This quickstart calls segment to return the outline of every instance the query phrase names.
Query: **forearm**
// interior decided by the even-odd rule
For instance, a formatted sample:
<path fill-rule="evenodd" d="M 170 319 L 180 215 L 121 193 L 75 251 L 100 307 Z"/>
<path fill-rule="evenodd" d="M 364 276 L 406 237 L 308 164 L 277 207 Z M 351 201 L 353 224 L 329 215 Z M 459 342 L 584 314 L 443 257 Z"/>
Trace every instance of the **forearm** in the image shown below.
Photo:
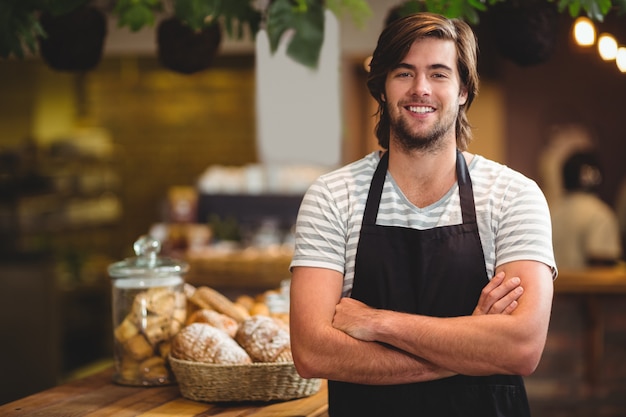
<path fill-rule="evenodd" d="M 309 330 L 308 336 L 299 336 L 297 332 L 292 331 L 292 349 L 296 366 L 300 374 L 305 377 L 315 377 L 354 383 L 384 385 L 427 381 L 455 375 L 453 373 L 409 353 L 377 342 L 366 342 L 355 339 L 335 329 L 327 329 L 324 333 L 312 338 Z"/>
<path fill-rule="evenodd" d="M 538 363 L 546 337 L 527 337 L 525 330 L 516 330 L 515 317 L 508 315 L 495 315 L 467 316 L 451 318 L 441 318 L 422 316 L 410 316 L 401 313 L 389 312 L 384 319 L 373 321 L 371 328 L 375 330 L 375 339 L 424 358 L 442 367 L 453 370 L 458 373 L 469 375 L 516 374 L 526 375 L 532 372 Z M 401 329 L 411 328 L 411 336 Z"/>

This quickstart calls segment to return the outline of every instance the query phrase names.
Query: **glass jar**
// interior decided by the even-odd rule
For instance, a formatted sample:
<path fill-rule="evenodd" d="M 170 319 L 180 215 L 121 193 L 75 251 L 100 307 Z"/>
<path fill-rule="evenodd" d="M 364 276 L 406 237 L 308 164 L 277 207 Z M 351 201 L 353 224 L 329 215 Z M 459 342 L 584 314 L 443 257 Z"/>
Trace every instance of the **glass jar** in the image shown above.
<path fill-rule="evenodd" d="M 183 289 L 184 281 L 182 275 L 188 271 L 188 265 L 183 262 L 158 256 L 161 246 L 159 241 L 147 236 L 142 236 L 134 244 L 134 250 L 137 256 L 110 265 L 108 271 L 112 281 L 112 302 L 115 372 L 113 378 L 114 382 L 124 385 L 141 386 L 151 386 L 171 384 L 175 381 L 168 362 L 171 340 L 183 326 L 186 319 L 186 299 Z"/>

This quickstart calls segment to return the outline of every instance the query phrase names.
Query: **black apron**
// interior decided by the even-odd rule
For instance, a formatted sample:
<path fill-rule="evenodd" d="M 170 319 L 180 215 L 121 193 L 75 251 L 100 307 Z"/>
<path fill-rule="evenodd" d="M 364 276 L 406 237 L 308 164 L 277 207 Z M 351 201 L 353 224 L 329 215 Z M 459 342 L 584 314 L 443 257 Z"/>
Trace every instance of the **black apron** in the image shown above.
<path fill-rule="evenodd" d="M 447 317 L 471 315 L 477 303 L 482 289 L 488 282 L 483 253 L 478 230 L 471 182 L 468 169 L 462 153 L 457 151 L 456 169 L 463 224 L 423 230 L 400 227 L 375 225 L 388 166 L 388 152 L 382 156 L 372 180 L 363 217 L 363 222 L 357 249 L 352 297 L 372 307 L 430 316 Z M 404 416 L 447 417 L 528 417 L 530 413 L 523 381 L 520 376 L 498 375 L 479 377 L 457 375 L 452 377 L 428 382 L 393 385 L 366 385 L 329 381 L 329 416 L 334 417 L 353 417 L 357 416 L 398 417 Z"/>

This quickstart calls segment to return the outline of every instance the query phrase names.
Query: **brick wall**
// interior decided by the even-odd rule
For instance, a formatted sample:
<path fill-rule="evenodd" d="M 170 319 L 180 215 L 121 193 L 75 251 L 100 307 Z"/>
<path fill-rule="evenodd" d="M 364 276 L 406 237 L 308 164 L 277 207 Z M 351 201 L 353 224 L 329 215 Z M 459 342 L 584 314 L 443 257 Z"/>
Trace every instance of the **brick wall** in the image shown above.
<path fill-rule="evenodd" d="M 92 122 L 108 128 L 116 144 L 120 146 L 123 163 L 123 198 L 125 211 L 123 233 L 120 237 L 120 244 L 130 247 L 135 238 L 148 230 L 149 225 L 162 219 L 161 208 L 169 186 L 176 185 L 193 185 L 204 170 L 212 164 L 241 165 L 256 161 L 254 77 L 252 57 L 222 57 L 214 68 L 192 75 L 181 75 L 161 68 L 156 60 L 132 58 L 109 59 L 101 64 L 96 71 L 88 74 L 85 80 L 83 115 Z"/>

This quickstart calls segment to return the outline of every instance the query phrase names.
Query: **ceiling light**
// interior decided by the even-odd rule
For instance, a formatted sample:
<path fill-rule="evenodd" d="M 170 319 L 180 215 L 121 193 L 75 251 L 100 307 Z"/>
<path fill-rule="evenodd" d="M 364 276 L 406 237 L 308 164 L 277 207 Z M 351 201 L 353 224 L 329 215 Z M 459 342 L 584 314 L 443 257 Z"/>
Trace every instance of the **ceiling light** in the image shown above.
<path fill-rule="evenodd" d="M 612 60 L 616 58 L 618 48 L 617 43 L 615 39 L 612 35 L 608 34 L 601 34 L 598 40 L 598 50 L 601 57 L 605 60 Z"/>
<path fill-rule="evenodd" d="M 582 16 L 577 18 L 574 24 L 574 38 L 578 45 L 583 46 L 590 46 L 594 44 L 596 35 L 595 28 L 594 24 L 589 18 Z"/>
<path fill-rule="evenodd" d="M 620 47 L 617 52 L 616 61 L 617 66 L 622 73 L 626 73 L 626 47 Z"/>

